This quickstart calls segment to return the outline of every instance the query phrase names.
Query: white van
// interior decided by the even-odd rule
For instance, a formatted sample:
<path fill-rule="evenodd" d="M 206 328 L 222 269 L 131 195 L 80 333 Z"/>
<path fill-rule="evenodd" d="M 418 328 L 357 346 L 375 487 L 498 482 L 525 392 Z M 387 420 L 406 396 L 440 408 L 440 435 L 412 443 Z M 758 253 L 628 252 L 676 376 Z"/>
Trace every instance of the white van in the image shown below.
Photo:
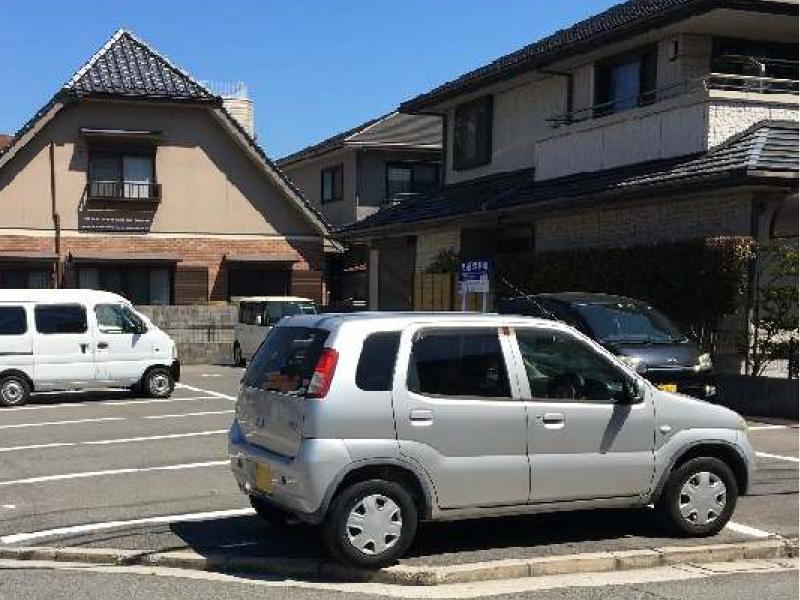
<path fill-rule="evenodd" d="M 266 335 L 281 318 L 288 316 L 311 314 L 316 314 L 317 310 L 313 301 L 306 298 L 287 296 L 258 296 L 256 297 L 239 297 L 233 299 L 237 306 L 237 316 L 235 326 L 235 338 L 233 350 L 233 361 L 235 365 L 242 365 L 254 355 Z"/>
<path fill-rule="evenodd" d="M 163 398 L 170 396 L 180 375 L 180 365 L 173 340 L 132 307 L 126 299 L 113 293 L 89 290 L 21 290 L 0 290 L 0 406 L 18 406 L 26 403 L 32 391 L 70 390 L 97 387 L 122 387 L 143 392 L 152 397 Z"/>

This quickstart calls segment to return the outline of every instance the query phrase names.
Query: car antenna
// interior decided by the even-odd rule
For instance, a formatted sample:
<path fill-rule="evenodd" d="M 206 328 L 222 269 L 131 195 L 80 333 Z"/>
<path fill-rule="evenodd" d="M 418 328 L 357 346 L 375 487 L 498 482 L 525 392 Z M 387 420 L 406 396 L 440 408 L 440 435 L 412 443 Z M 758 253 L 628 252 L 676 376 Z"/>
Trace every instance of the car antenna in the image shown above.
<path fill-rule="evenodd" d="M 532 296 L 526 293 L 506 279 L 502 273 L 497 269 L 497 275 L 501 281 L 503 283 L 510 288 L 515 293 L 523 297 L 529 302 L 535 305 L 543 314 L 548 315 L 551 319 L 558 322 L 563 322 L 563 321 L 546 308 L 536 299 Z"/>

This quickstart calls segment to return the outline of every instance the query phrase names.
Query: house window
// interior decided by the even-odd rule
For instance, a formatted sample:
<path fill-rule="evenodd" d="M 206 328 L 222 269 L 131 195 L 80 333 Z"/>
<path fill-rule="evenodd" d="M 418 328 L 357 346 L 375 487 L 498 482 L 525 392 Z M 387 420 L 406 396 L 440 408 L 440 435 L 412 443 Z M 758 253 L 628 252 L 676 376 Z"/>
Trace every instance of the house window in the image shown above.
<path fill-rule="evenodd" d="M 9 289 L 47 289 L 52 287 L 52 270 L 16 268 L 2 268 L 0 271 L 0 288 Z"/>
<path fill-rule="evenodd" d="M 341 200 L 343 197 L 343 166 L 342 164 L 323 169 L 321 175 L 321 199 L 322 203 L 326 203 Z"/>
<path fill-rule="evenodd" d="M 618 56 L 597 63 L 595 70 L 595 116 L 603 116 L 630 109 L 651 104 L 656 101 L 657 69 L 657 55 L 654 47 Z"/>
<path fill-rule="evenodd" d="M 490 163 L 492 152 L 492 138 L 493 96 L 485 96 L 458 106 L 455 110 L 454 137 L 453 142 L 453 168 L 457 170 L 463 170 Z"/>
<path fill-rule="evenodd" d="M 386 163 L 386 198 L 390 201 L 401 199 L 404 194 L 424 193 L 439 186 L 439 168 L 437 164 L 420 162 L 414 163 L 410 162 Z"/>
<path fill-rule="evenodd" d="M 148 200 L 159 199 L 160 195 L 160 190 L 155 180 L 155 158 L 152 150 L 140 151 L 90 151 L 89 160 L 89 179 L 88 194 L 90 198 L 109 199 L 144 199 Z"/>
<path fill-rule="evenodd" d="M 133 304 L 148 305 L 169 305 L 172 297 L 172 274 L 170 269 L 163 267 L 105 266 L 98 267 L 81 267 L 78 271 L 79 288 L 109 291 L 123 296 Z"/>
<path fill-rule="evenodd" d="M 713 55 L 711 71 L 724 77 L 711 77 L 710 85 L 717 89 L 729 89 L 765 93 L 797 93 L 798 83 L 797 45 L 793 44 L 731 38 L 715 38 L 713 42 Z"/>

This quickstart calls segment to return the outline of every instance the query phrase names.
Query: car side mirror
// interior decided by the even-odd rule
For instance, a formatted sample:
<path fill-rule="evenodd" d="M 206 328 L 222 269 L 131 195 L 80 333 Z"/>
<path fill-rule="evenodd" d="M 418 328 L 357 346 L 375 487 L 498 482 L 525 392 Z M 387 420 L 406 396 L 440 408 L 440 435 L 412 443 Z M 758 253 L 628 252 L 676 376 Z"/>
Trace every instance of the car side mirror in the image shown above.
<path fill-rule="evenodd" d="M 646 388 L 644 383 L 638 379 L 629 379 L 626 385 L 625 403 L 631 405 L 640 403 L 644 400 Z"/>

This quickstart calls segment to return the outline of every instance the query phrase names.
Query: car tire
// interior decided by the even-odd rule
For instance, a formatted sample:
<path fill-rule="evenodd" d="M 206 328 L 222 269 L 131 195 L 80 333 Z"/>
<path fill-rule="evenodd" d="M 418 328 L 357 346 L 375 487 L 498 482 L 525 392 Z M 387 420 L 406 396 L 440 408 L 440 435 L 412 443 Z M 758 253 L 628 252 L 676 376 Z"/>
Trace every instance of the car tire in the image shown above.
<path fill-rule="evenodd" d="M 31 388 L 29 383 L 25 377 L 16 374 L 7 375 L 0 378 L 0 406 L 4 406 L 8 407 L 15 406 L 21 406 L 27 403 L 30 396 Z"/>
<path fill-rule="evenodd" d="M 156 367 L 146 372 L 141 381 L 141 389 L 148 397 L 155 398 L 168 398 L 173 393 L 175 384 L 174 377 L 169 369 L 162 367 Z"/>
<path fill-rule="evenodd" d="M 334 499 L 324 523 L 324 540 L 334 557 L 352 567 L 370 569 L 385 567 L 394 564 L 406 551 L 413 541 L 418 526 L 418 514 L 413 498 L 403 486 L 395 482 L 383 480 L 367 480 L 346 488 Z M 367 526 L 360 529 L 360 523 Z"/>
<path fill-rule="evenodd" d="M 700 457 L 688 461 L 670 473 L 662 493 L 656 505 L 661 521 L 674 533 L 687 537 L 704 537 L 714 535 L 723 529 L 733 514 L 738 498 L 738 487 L 734 474 L 728 465 L 719 459 L 710 457 Z"/>
<path fill-rule="evenodd" d="M 238 343 L 234 343 L 233 350 L 233 362 L 234 366 L 240 367 L 245 366 L 245 360 L 242 354 L 241 348 Z"/>

